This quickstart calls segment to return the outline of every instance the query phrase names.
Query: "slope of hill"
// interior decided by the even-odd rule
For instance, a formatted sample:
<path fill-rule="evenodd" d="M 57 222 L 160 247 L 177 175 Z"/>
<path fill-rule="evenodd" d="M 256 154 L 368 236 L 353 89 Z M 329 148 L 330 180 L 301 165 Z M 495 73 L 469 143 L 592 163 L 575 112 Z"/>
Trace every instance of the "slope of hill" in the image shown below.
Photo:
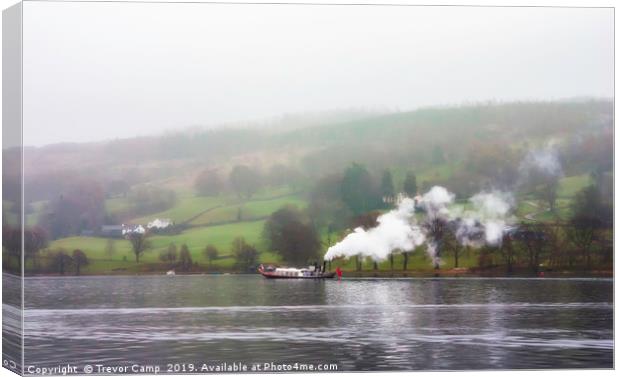
<path fill-rule="evenodd" d="M 202 252 L 208 243 L 220 249 L 220 257 L 213 262 L 215 268 L 228 269 L 234 266 L 229 247 L 235 237 L 243 237 L 261 252 L 260 261 L 277 261 L 277 257 L 265 249 L 262 239 L 262 228 L 265 218 L 284 205 L 308 206 L 308 196 L 322 177 L 340 173 L 353 162 L 363 163 L 376 178 L 387 168 L 392 172 L 395 186 L 401 189 L 407 171 L 414 171 L 418 177 L 419 191 L 433 184 L 447 184 L 465 198 L 468 191 L 462 188 L 473 183 L 471 191 L 485 186 L 481 182 L 497 182 L 497 167 L 516 169 L 524 153 L 551 140 L 562 147 L 560 157 L 564 166 L 564 173 L 557 190 L 558 213 L 550 214 L 538 199 L 525 192 L 518 193 L 517 215 L 525 221 L 548 221 L 558 214 L 565 218 L 570 213 L 569 206 L 576 193 L 591 182 L 590 173 L 595 169 L 610 171 L 612 156 L 608 137 L 613 131 L 613 106 L 610 100 L 492 103 L 453 107 L 441 107 L 355 118 L 330 124 L 318 123 L 307 127 L 217 130 L 182 132 L 155 137 L 146 137 L 98 143 L 59 145 L 25 149 L 26 199 L 29 204 L 28 224 L 34 225 L 48 218 L 57 199 L 69 194 L 80 180 L 95 181 L 107 197 L 104 203 L 105 223 L 125 222 L 144 224 L 156 218 L 169 218 L 180 226 L 180 234 L 152 236 L 153 247 L 142 259 L 153 269 L 167 269 L 158 256 L 170 243 L 187 244 L 195 262 L 206 266 L 207 260 Z M 82 249 L 95 263 L 83 268 L 83 273 L 140 272 L 142 267 L 135 267 L 128 240 L 116 240 L 116 253 L 112 256 L 105 254 L 107 240 L 100 237 L 79 237 L 77 233 L 51 241 L 45 255 L 59 249 Z M 262 177 L 261 188 L 249 198 L 242 199 L 228 183 L 228 175 L 234 165 L 248 165 Z M 163 209 L 135 212 L 133 192 L 146 186 L 175 194 L 173 205 Z M 194 186 L 195 179 L 204 169 L 217 171 L 224 182 L 219 195 L 200 196 Z M 125 195 L 108 195 L 109 183 L 121 181 L 126 185 Z M 297 180 L 293 184 L 276 177 L 289 168 Z M 320 229 L 323 240 L 327 237 L 324 229 Z M 414 258 L 411 263 L 427 263 Z"/>

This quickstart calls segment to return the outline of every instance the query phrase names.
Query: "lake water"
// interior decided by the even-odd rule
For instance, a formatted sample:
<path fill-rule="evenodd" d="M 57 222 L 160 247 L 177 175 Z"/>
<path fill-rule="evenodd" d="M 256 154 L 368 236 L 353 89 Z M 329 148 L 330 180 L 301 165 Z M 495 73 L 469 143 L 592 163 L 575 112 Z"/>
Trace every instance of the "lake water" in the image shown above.
<path fill-rule="evenodd" d="M 25 282 L 25 339 L 26 365 L 53 366 L 67 363 L 77 365 L 101 363 L 107 365 L 158 364 L 165 373 L 168 364 L 267 363 L 301 364 L 334 363 L 339 370 L 433 370 L 575 368 L 613 368 L 613 279 L 347 279 L 339 281 L 268 280 L 258 276 L 224 276 L 174 276 L 29 278 Z"/>

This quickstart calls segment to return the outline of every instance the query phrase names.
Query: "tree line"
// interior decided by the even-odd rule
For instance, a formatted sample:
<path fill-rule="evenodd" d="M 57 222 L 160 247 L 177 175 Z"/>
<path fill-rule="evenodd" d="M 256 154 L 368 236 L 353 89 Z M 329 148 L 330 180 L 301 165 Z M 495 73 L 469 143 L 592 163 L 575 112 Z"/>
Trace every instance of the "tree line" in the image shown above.
<path fill-rule="evenodd" d="M 592 184 L 579 191 L 571 204 L 571 216 L 567 219 L 548 222 L 522 222 L 504 235 L 501 244 L 496 246 L 485 245 L 477 250 L 477 269 L 483 271 L 504 268 L 503 273 L 510 274 L 517 272 L 535 274 L 551 270 L 569 270 L 586 272 L 598 269 L 610 269 L 613 265 L 613 205 L 597 184 Z M 468 246 L 464 246 L 457 240 L 456 229 L 440 219 L 435 219 L 431 222 L 423 224 L 427 228 L 428 234 L 438 246 L 437 251 L 447 266 L 460 267 L 460 259 L 475 249 Z M 416 250 L 396 250 L 389 257 L 390 270 L 395 270 L 394 261 L 396 255 L 402 255 L 402 270 L 407 271 L 411 252 L 423 253 L 423 245 Z M 356 270 L 361 271 L 363 258 L 355 257 Z M 377 261 L 371 261 L 374 270 L 378 269 Z"/>
<path fill-rule="evenodd" d="M 341 173 L 328 175 L 318 180 L 309 194 L 309 206 L 304 209 L 286 206 L 271 214 L 264 223 L 263 236 L 266 248 L 275 252 L 287 263 L 300 265 L 320 259 L 320 251 L 357 226 L 369 228 L 376 224 L 376 218 L 386 209 L 392 206 L 399 192 L 414 197 L 418 191 L 416 175 L 411 171 L 406 173 L 400 187 L 396 187 L 391 170 L 385 169 L 379 174 L 374 174 L 361 164 L 353 163 Z M 592 175 L 593 184 L 578 192 L 572 203 L 570 217 L 566 220 L 535 224 L 522 222 L 519 227 L 520 231 L 506 236 L 501 247 L 484 247 L 479 252 L 479 267 L 485 268 L 504 263 L 509 272 L 516 266 L 528 266 L 532 271 L 544 261 L 557 266 L 590 269 L 611 260 L 610 242 L 613 226 L 612 221 L 613 205 L 604 174 L 594 171 Z M 441 224 L 428 224 L 434 228 L 429 232 L 442 246 L 443 257 L 453 255 L 454 265 L 458 266 L 460 256 L 468 251 L 455 242 L 454 232 Z M 41 225 L 24 230 L 24 259 L 35 261 L 39 251 L 47 247 L 50 231 Z M 83 213 L 96 212 L 97 205 L 91 198 L 103 195 L 95 186 L 79 185 L 74 194 L 65 199 L 69 208 L 81 208 Z M 236 239 L 232 248 L 239 269 L 248 270 L 256 263 L 258 254 L 256 247 L 248 244 L 242 239 Z M 20 264 L 21 237 L 15 229 L 5 224 L 3 228 L 3 247 L 14 266 Z M 170 247 L 166 256 L 159 256 L 161 261 L 188 271 L 194 263 L 185 244 L 177 254 L 175 245 Z M 144 252 L 152 249 L 147 234 L 132 233 L 127 236 L 137 264 Z M 231 170 L 230 178 L 237 177 L 239 182 L 249 183 L 252 174 L 247 168 Z M 74 224 L 78 221 L 89 222 L 89 216 L 71 216 L 69 211 L 59 216 Z M 209 254 L 204 254 L 210 265 L 218 259 L 219 251 L 210 244 Z M 57 266 L 66 266 L 72 255 L 66 252 L 58 256 Z M 411 251 L 399 251 L 403 253 L 403 266 L 406 270 Z M 247 189 L 240 189 L 239 196 L 249 195 Z M 83 207 L 69 205 L 82 202 L 90 205 Z M 326 232 L 327 239 L 324 243 L 319 235 Z M 557 186 L 552 184 L 553 190 L 557 192 Z"/>

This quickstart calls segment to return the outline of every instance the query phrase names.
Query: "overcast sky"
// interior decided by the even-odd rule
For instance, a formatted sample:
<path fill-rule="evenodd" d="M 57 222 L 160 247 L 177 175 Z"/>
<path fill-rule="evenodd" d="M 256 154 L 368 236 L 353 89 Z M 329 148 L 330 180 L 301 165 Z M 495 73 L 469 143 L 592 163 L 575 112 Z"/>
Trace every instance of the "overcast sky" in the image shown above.
<path fill-rule="evenodd" d="M 216 123 L 270 118 L 286 113 L 355 108 L 411 110 L 421 106 L 453 104 L 488 100 L 555 99 L 579 96 L 613 97 L 613 11 L 609 9 L 339 6 L 92 3 L 24 3 L 24 141 L 26 145 L 99 140 L 154 134 L 195 125 L 212 126 Z"/>

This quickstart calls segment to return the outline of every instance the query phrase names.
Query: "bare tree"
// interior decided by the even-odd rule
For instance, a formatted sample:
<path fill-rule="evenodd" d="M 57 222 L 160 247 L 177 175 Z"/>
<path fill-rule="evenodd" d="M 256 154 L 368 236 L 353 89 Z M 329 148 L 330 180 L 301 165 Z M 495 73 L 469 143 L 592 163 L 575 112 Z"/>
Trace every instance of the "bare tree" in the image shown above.
<path fill-rule="evenodd" d="M 177 259 L 177 248 L 175 244 L 171 242 L 167 249 L 163 250 L 160 255 L 160 260 L 172 266 Z"/>
<path fill-rule="evenodd" d="M 71 256 L 70 256 L 63 250 L 58 250 L 52 255 L 51 264 L 53 269 L 58 271 L 60 275 L 64 275 L 66 270 L 73 264 L 73 260 Z"/>
<path fill-rule="evenodd" d="M 139 258 L 143 255 L 145 251 L 149 250 L 151 248 L 151 244 L 147 237 L 146 233 L 132 232 L 128 236 L 128 240 L 130 241 L 134 255 L 135 255 L 136 263 L 139 263 Z"/>
<path fill-rule="evenodd" d="M 566 264 L 571 257 L 571 248 L 567 244 L 566 237 L 563 236 L 563 225 L 559 221 L 553 224 L 547 224 L 546 229 L 547 242 L 549 249 L 549 262 L 551 266 L 561 266 Z"/>
<path fill-rule="evenodd" d="M 213 267 L 212 266 L 213 261 L 218 259 L 219 254 L 218 250 L 215 246 L 211 245 L 207 245 L 204 251 L 203 252 L 205 257 L 208 259 L 209 263 L 209 267 Z"/>
<path fill-rule="evenodd" d="M 43 228 L 37 226 L 29 229 L 24 229 L 23 235 L 24 239 L 24 262 L 25 264 L 27 259 L 31 259 L 33 263 L 33 268 L 37 268 L 37 259 L 38 253 L 48 245 L 47 234 Z"/>
<path fill-rule="evenodd" d="M 559 185 L 559 176 L 545 176 L 542 182 L 536 191 L 537 196 L 544 202 L 549 206 L 549 210 L 553 213 L 555 213 L 556 209 L 557 192 Z"/>
<path fill-rule="evenodd" d="M 76 275 L 80 275 L 80 271 L 82 266 L 85 266 L 89 264 L 89 260 L 85 253 L 81 250 L 77 249 L 73 251 L 72 256 L 73 263 L 75 267 Z"/>
<path fill-rule="evenodd" d="M 566 230 L 567 239 L 573 244 L 581 255 L 584 268 L 591 268 L 591 249 L 597 238 L 599 230 L 607 224 L 608 226 L 612 224 L 610 213 L 609 206 L 604 204 L 600 190 L 597 186 L 591 185 L 581 190 L 575 197 L 572 205 L 573 215 Z"/>
<path fill-rule="evenodd" d="M 442 241 L 444 249 L 453 256 L 454 260 L 454 267 L 457 268 L 459 267 L 459 258 L 463 252 L 464 248 L 461 244 L 457 239 L 454 231 L 447 226 L 444 232 Z"/>
<path fill-rule="evenodd" d="M 513 272 L 513 268 L 517 258 L 517 250 L 514 246 L 513 240 L 510 234 L 506 234 L 508 235 L 504 235 L 501 246 L 500 245 L 499 250 L 500 254 L 506 265 L 506 271 L 509 275 Z"/>
<path fill-rule="evenodd" d="M 540 262 L 547 246 L 546 241 L 547 238 L 545 232 L 544 226 L 526 223 L 522 223 L 519 232 L 515 234 L 515 238 L 518 239 L 525 249 L 527 258 L 528 265 L 532 273 L 538 273 Z"/>
<path fill-rule="evenodd" d="M 182 244 L 179 255 L 179 261 L 182 271 L 188 271 L 191 269 L 192 263 L 192 259 L 191 254 L 186 244 Z"/>
<path fill-rule="evenodd" d="M 591 267 L 591 248 L 596 239 L 596 234 L 600 224 L 599 220 L 593 217 L 585 215 L 572 217 L 568 227 L 566 227 L 566 234 L 567 238 L 577 249 L 581 253 L 583 266 L 588 269 Z"/>
<path fill-rule="evenodd" d="M 440 258 L 443 246 L 443 241 L 447 223 L 445 220 L 440 217 L 434 217 L 427 220 L 423 225 L 427 232 L 427 234 L 435 248 L 435 256 L 434 267 L 437 271 L 439 268 L 439 258 Z"/>
<path fill-rule="evenodd" d="M 248 271 L 254 264 L 255 266 L 258 256 L 258 252 L 254 246 L 248 244 L 243 237 L 238 237 L 233 240 L 232 245 L 232 252 L 237 262 L 238 266 L 242 269 Z"/>

